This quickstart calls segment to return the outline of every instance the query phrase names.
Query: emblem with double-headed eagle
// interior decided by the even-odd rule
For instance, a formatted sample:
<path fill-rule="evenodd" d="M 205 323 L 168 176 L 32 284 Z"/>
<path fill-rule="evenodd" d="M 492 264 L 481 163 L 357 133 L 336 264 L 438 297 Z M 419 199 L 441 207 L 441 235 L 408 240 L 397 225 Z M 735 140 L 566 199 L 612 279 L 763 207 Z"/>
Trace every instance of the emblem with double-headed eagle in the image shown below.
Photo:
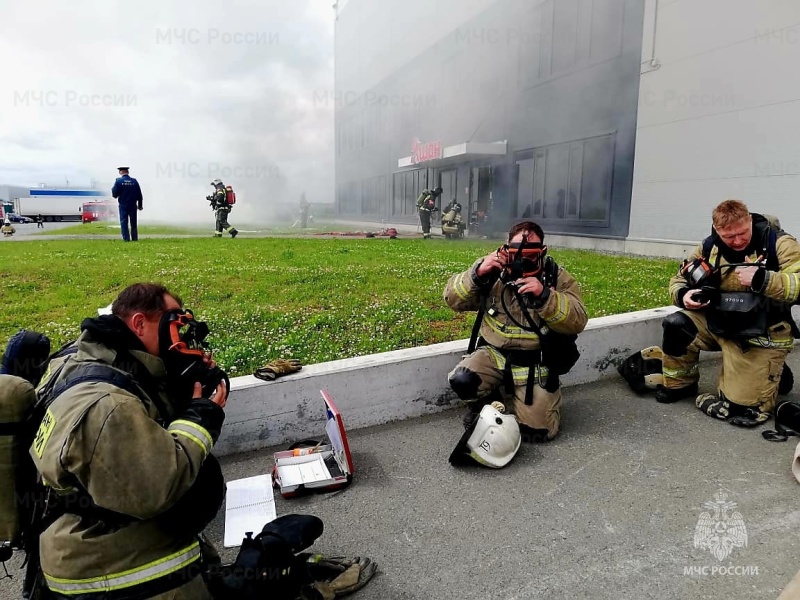
<path fill-rule="evenodd" d="M 721 561 L 728 557 L 734 548 L 746 547 L 748 538 L 746 528 L 741 513 L 734 511 L 737 506 L 736 502 L 727 502 L 727 494 L 720 490 L 715 496 L 715 501 L 704 503 L 702 507 L 714 512 L 704 512 L 700 515 L 695 529 L 694 540 L 694 547 L 709 550 L 717 559 Z"/>

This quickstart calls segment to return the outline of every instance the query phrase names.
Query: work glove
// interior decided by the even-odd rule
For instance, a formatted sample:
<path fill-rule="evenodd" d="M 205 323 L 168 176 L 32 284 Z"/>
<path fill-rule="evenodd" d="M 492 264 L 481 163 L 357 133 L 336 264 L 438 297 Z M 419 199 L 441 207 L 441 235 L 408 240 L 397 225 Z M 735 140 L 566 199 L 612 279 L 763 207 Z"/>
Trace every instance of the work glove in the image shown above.
<path fill-rule="evenodd" d="M 369 558 L 365 557 L 348 558 L 344 557 L 325 557 L 318 555 L 310 558 L 306 566 L 308 576 L 313 582 L 302 590 L 301 596 L 302 600 L 333 600 L 352 593 L 360 589 L 367 584 L 377 571 L 377 564 Z"/>
<path fill-rule="evenodd" d="M 258 369 L 254 372 L 254 376 L 265 381 L 270 381 L 274 380 L 279 376 L 296 372 L 301 370 L 302 366 L 299 360 L 295 359 L 274 359 L 266 364 L 265 366 Z"/>

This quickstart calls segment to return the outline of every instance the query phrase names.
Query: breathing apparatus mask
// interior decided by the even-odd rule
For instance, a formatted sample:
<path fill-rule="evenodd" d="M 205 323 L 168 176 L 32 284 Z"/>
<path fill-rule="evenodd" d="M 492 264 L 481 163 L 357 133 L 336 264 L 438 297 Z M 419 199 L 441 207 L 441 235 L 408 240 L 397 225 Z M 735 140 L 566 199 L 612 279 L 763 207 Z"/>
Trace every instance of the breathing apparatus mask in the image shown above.
<path fill-rule="evenodd" d="M 751 267 L 766 268 L 763 257 L 759 257 L 756 262 L 730 263 L 715 267 L 711 265 L 707 259 L 701 256 L 692 260 L 684 260 L 680 269 L 680 273 L 685 279 L 689 288 L 694 290 L 699 289 L 701 293 L 693 295 L 694 301 L 701 302 L 712 301 L 717 297 L 723 269 L 741 267 Z"/>
<path fill-rule="evenodd" d="M 509 243 L 498 249 L 497 254 L 500 261 L 504 267 L 500 277 L 502 281 L 508 283 L 524 277 L 538 277 L 542 272 L 548 247 L 539 242 L 528 242 L 527 235 L 523 235 L 522 241 L 518 243 Z"/>
<path fill-rule="evenodd" d="M 227 394 L 230 388 L 228 375 L 216 365 L 212 367 L 205 361 L 211 359 L 211 353 L 205 340 L 209 333 L 209 328 L 205 322 L 196 320 L 191 310 L 171 309 L 164 313 L 159 324 L 159 336 L 160 356 L 164 362 L 169 376 L 180 399 L 192 398 L 195 381 L 202 385 L 202 397 L 211 398 L 222 380 L 226 383 Z"/>

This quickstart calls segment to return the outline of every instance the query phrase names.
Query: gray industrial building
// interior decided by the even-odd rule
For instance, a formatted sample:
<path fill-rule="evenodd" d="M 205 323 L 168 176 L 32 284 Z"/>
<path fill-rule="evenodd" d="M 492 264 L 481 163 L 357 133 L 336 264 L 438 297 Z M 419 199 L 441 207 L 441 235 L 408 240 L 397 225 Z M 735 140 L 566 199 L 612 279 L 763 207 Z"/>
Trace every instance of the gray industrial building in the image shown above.
<path fill-rule="evenodd" d="M 444 189 L 442 204 L 457 197 L 469 221 L 484 231 L 505 229 L 512 220 L 527 215 L 537 220 L 550 232 L 619 236 L 628 234 L 641 54 L 644 0 L 577 0 L 453 2 L 388 2 L 379 7 L 365 0 L 351 0 L 339 11 L 336 23 L 336 202 L 339 215 L 363 219 L 416 223 L 415 199 L 422 189 L 439 185 Z"/>
<path fill-rule="evenodd" d="M 800 2 L 738 0 L 409 0 L 372 3 L 364 0 L 337 3 L 335 72 L 336 206 L 340 215 L 359 220 L 416 223 L 414 202 L 421 188 L 443 186 L 443 203 L 456 196 L 473 224 L 488 215 L 496 231 L 503 231 L 511 221 L 530 214 L 561 245 L 679 256 L 709 232 L 711 208 L 728 197 L 744 200 L 752 211 L 779 215 L 784 229 L 800 236 L 800 144 L 796 133 L 800 124 L 800 80 L 785 76 L 800 59 Z"/>

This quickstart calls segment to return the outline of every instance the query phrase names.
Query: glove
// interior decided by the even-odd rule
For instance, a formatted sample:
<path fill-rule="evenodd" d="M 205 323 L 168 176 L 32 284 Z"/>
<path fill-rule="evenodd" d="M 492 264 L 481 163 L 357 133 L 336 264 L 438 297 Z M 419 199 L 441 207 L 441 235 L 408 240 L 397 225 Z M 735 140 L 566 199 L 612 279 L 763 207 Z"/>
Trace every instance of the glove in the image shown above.
<path fill-rule="evenodd" d="M 323 557 L 318 555 L 308 560 L 316 562 L 306 564 L 308 576 L 315 582 L 303 589 L 301 596 L 302 600 L 333 600 L 352 593 L 360 589 L 368 583 L 377 570 L 377 563 L 366 557 L 356 557 L 352 558 L 338 557 Z"/>
<path fill-rule="evenodd" d="M 279 376 L 296 372 L 301 370 L 302 366 L 299 360 L 295 359 L 274 359 L 266 364 L 264 367 L 258 369 L 254 372 L 254 376 L 265 381 L 270 381 L 274 380 Z"/>

